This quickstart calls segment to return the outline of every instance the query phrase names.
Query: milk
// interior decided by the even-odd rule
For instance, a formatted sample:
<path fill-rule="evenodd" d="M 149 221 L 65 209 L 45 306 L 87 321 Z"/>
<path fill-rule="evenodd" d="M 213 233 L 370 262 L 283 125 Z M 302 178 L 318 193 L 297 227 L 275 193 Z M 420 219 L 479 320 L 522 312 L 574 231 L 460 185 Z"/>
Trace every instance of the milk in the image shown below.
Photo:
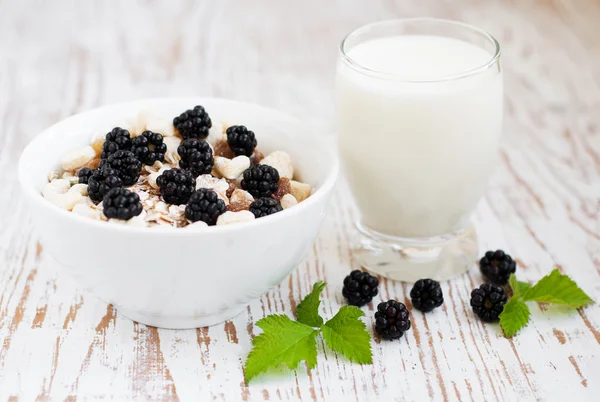
<path fill-rule="evenodd" d="M 494 164 L 502 126 L 502 80 L 497 64 L 478 73 L 458 79 L 451 78 L 485 65 L 494 56 L 478 46 L 452 38 L 422 35 L 405 35 L 374 39 L 359 44 L 347 51 L 347 55 L 358 65 L 374 71 L 393 74 L 397 79 L 366 74 L 341 61 L 338 66 L 336 85 L 338 113 L 339 150 L 349 184 L 361 213 L 361 223 L 370 229 L 386 235 L 410 238 L 423 238 L 448 234 L 465 228 L 476 205 L 483 194 Z M 406 81 L 434 81 L 438 82 L 408 82 Z"/>

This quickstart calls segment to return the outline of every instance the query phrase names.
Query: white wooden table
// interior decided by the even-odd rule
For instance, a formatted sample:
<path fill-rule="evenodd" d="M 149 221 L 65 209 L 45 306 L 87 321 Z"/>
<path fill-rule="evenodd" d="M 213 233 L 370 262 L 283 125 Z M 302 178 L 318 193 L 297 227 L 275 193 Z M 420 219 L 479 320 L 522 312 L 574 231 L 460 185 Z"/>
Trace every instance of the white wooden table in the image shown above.
<path fill-rule="evenodd" d="M 475 319 L 468 305 L 469 291 L 482 281 L 475 266 L 469 274 L 443 284 L 446 305 L 431 315 L 412 314 L 413 329 L 399 342 L 373 342 L 374 364 L 360 367 L 326 350 L 313 371 L 304 367 L 244 386 L 242 366 L 254 335 L 260 331 L 252 324 L 269 313 L 293 314 L 296 304 L 319 278 L 329 282 L 321 312 L 328 318 L 342 305 L 341 281 L 354 266 L 348 256 L 348 238 L 355 213 L 343 185 L 337 191 L 331 212 L 308 259 L 282 283 L 230 322 L 209 328 L 180 331 L 156 329 L 134 323 L 78 287 L 53 264 L 38 241 L 17 184 L 16 161 L 25 144 L 43 128 L 69 115 L 103 104 L 142 97 L 193 95 L 227 97 L 261 103 L 302 117 L 320 129 L 333 129 L 332 81 L 338 42 L 346 32 L 364 23 L 385 18 L 427 15 L 465 20 L 492 32 L 503 45 L 506 86 L 506 124 L 499 168 L 475 217 L 481 249 L 503 248 L 517 258 L 520 279 L 535 280 L 556 266 L 573 277 L 596 300 L 600 300 L 600 90 L 600 4 L 597 0 L 479 1 L 472 0 L 400 1 L 162 1 L 1 1 L 0 9 L 0 400 L 150 399 L 155 400 L 383 400 L 507 400 L 600 400 L 600 309 L 597 305 L 569 313 L 542 305 L 532 305 L 532 323 L 511 341 L 503 338 L 498 325 L 486 325 Z M 406 284 L 383 281 L 380 297 L 407 300 L 409 288 Z M 367 317 L 369 329 L 373 320 L 371 307 Z"/>

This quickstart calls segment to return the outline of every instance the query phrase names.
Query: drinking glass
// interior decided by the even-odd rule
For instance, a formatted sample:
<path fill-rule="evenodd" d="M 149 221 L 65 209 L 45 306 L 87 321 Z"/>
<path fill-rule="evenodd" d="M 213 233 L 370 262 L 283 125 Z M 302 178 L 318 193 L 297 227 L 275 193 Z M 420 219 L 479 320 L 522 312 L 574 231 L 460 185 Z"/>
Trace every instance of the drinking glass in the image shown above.
<path fill-rule="evenodd" d="M 476 234 L 470 222 L 471 215 L 484 193 L 495 164 L 503 117 L 503 91 L 499 44 L 490 34 L 467 24 L 445 20 L 420 18 L 379 22 L 364 26 L 350 33 L 341 43 L 336 78 L 336 96 L 338 127 L 338 145 L 345 176 L 361 217 L 356 223 L 357 234 L 351 245 L 353 257 L 361 266 L 375 273 L 394 279 L 412 281 L 422 278 L 446 279 L 464 272 L 473 265 L 478 253 Z"/>

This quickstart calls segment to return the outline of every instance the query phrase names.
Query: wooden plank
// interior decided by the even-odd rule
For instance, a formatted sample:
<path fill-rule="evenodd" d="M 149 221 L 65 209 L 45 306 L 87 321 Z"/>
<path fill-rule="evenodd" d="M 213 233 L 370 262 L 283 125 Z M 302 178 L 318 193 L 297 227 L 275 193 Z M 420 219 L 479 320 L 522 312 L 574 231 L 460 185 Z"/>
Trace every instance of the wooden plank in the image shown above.
<path fill-rule="evenodd" d="M 572 276 L 595 300 L 600 300 L 600 70 L 600 2 L 567 0 L 482 2 L 477 0 L 402 2 L 369 1 L 237 2 L 182 1 L 159 2 L 0 2 L 0 172 L 4 172 L 0 194 L 0 318 L 0 400 L 74 400 L 78 398 L 185 400 L 462 400 L 596 400 L 600 386 L 594 379 L 600 375 L 600 310 L 596 305 L 569 315 L 543 305 L 533 305 L 531 325 L 511 341 L 504 339 L 498 325 L 486 325 L 475 319 L 468 305 L 469 291 L 482 281 L 475 267 L 467 275 L 443 284 L 446 305 L 431 315 L 412 312 L 413 329 L 399 343 L 373 341 L 374 365 L 364 366 L 349 363 L 319 344 L 320 354 L 316 368 L 308 372 L 305 367 L 244 386 L 242 367 L 253 337 L 260 332 L 252 323 L 270 313 L 294 314 L 296 304 L 318 279 L 329 283 L 320 312 L 330 318 L 342 304 L 341 281 L 354 266 L 347 248 L 356 212 L 342 182 L 322 231 L 307 260 L 284 282 L 248 306 L 246 311 L 226 324 L 190 331 L 172 331 L 146 327 L 132 322 L 82 290 L 49 259 L 38 240 L 18 188 L 15 163 L 26 142 L 45 127 L 69 115 L 103 104 L 140 97 L 194 95 L 227 97 L 261 103 L 303 117 L 318 130 L 333 131 L 332 79 L 340 37 L 355 27 L 378 19 L 425 15 L 463 20 L 491 31 L 502 43 L 506 84 L 506 126 L 496 175 L 474 218 L 482 250 L 501 247 L 517 257 L 520 277 L 534 281 L 555 266 Z M 384 280 L 381 287 L 381 299 L 395 298 L 408 302 L 408 285 Z M 366 308 L 368 328 L 373 323 L 371 306 Z"/>

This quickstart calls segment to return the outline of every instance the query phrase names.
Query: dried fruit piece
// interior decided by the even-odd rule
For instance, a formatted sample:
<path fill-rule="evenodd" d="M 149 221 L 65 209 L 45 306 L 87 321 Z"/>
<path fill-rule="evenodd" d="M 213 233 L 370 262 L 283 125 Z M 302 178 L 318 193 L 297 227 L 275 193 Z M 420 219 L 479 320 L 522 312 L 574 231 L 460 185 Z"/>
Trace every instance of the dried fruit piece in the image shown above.
<path fill-rule="evenodd" d="M 222 139 L 218 140 L 217 140 L 214 146 L 214 155 L 217 156 L 225 157 L 226 158 L 231 159 L 235 157 L 235 155 L 228 145 L 226 140 Z"/>
<path fill-rule="evenodd" d="M 105 137 L 103 136 L 93 141 L 92 145 L 91 145 L 94 150 L 96 154 L 96 155 L 100 155 L 102 151 L 104 142 L 105 142 Z"/>
<path fill-rule="evenodd" d="M 227 189 L 226 194 L 227 198 L 231 198 L 235 190 L 237 190 L 237 189 L 234 183 L 232 182 L 229 183 L 229 188 Z"/>
<path fill-rule="evenodd" d="M 233 201 L 227 206 L 228 211 L 237 212 L 237 211 L 248 210 L 253 201 L 247 200 L 241 200 L 239 201 Z"/>
<path fill-rule="evenodd" d="M 254 197 L 248 192 L 244 190 L 240 189 L 235 189 L 231 195 L 229 196 L 231 202 L 242 201 L 250 201 L 250 202 L 254 201 Z"/>
<path fill-rule="evenodd" d="M 91 169 L 95 169 L 99 167 L 100 164 L 102 159 L 101 158 L 97 156 L 86 164 L 83 167 Z"/>
<path fill-rule="evenodd" d="M 260 163 L 264 158 L 264 154 L 257 149 L 255 149 L 254 152 L 250 158 L 251 164 L 251 165 L 255 165 Z"/>
<path fill-rule="evenodd" d="M 272 197 L 278 200 L 281 200 L 283 196 L 289 193 L 291 189 L 290 180 L 284 177 L 279 180 L 277 190 L 273 193 Z"/>

